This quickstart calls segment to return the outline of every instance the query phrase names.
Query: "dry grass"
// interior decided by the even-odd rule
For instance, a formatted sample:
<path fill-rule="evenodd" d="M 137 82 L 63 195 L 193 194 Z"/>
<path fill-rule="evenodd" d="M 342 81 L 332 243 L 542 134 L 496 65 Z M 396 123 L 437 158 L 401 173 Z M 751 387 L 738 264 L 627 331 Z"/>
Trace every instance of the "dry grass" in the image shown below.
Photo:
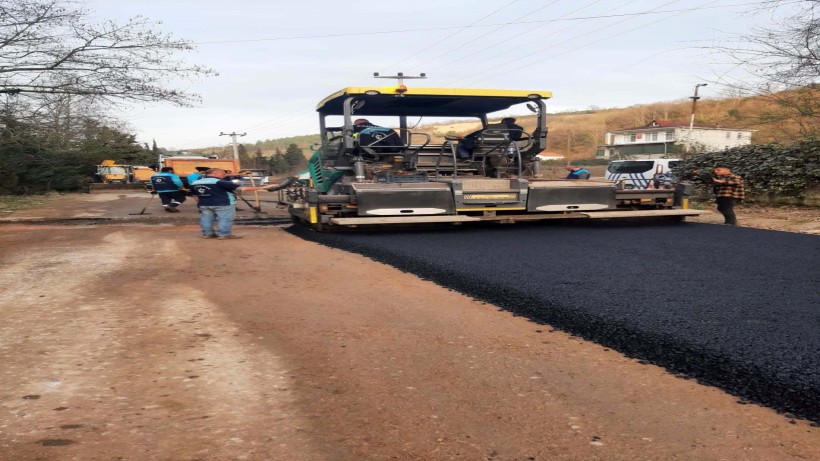
<path fill-rule="evenodd" d="M 597 145 L 602 145 L 605 131 L 644 126 L 655 119 L 688 122 L 691 112 L 691 101 L 684 99 L 677 101 L 663 102 L 620 108 L 591 110 L 582 112 L 553 114 L 548 116 L 548 150 L 552 153 L 563 155 L 570 159 L 593 158 Z M 799 138 L 800 126 L 820 126 L 820 120 L 814 112 L 808 112 L 804 117 L 797 117 L 783 102 L 791 97 L 806 99 L 805 104 L 814 107 L 818 103 L 809 101 L 813 98 L 820 101 L 820 90 L 805 89 L 800 93 L 781 93 L 772 97 L 734 97 L 719 99 L 702 99 L 698 104 L 695 123 L 719 127 L 754 130 L 752 141 L 757 144 L 772 142 L 790 144 Z M 420 126 L 411 131 L 429 134 L 433 142 L 441 143 L 447 134 L 465 135 L 480 128 L 476 121 L 456 121 Z M 283 153 L 287 144 L 293 142 L 303 149 L 308 158 L 311 154 L 307 146 L 319 139 L 316 135 L 268 141 L 260 146 L 265 157 L 272 156 L 277 145 Z M 535 128 L 535 117 L 531 115 L 517 116 L 517 122 L 530 132 Z M 232 151 L 228 145 L 194 150 L 200 153 L 214 152 L 224 156 L 230 156 Z M 251 155 L 258 147 L 248 143 L 246 147 Z"/>
<path fill-rule="evenodd" d="M 35 208 L 43 204 L 46 199 L 46 196 L 31 195 L 29 196 L 16 196 L 7 195 L 3 196 L 0 196 L 0 213 L 11 213 L 20 209 Z"/>
<path fill-rule="evenodd" d="M 653 120 L 667 120 L 687 122 L 691 114 L 691 102 L 686 100 L 632 106 L 626 108 L 602 109 L 579 112 L 548 115 L 549 139 L 549 151 L 573 159 L 594 157 L 596 146 L 602 144 L 605 131 L 644 126 Z M 800 124 L 820 124 L 820 120 L 813 113 L 799 119 L 782 103 L 784 93 L 779 100 L 764 97 L 711 99 L 703 99 L 698 103 L 695 123 L 719 127 L 754 130 L 752 141 L 758 144 L 773 142 L 789 145 L 800 137 Z M 447 124 L 422 126 L 414 130 L 425 132 L 436 138 L 450 132 L 461 135 L 474 131 L 478 126 L 473 123 L 448 122 Z M 517 122 L 528 131 L 532 131 L 535 125 L 535 116 L 519 116 Z M 812 92 L 820 101 L 820 90 Z"/>

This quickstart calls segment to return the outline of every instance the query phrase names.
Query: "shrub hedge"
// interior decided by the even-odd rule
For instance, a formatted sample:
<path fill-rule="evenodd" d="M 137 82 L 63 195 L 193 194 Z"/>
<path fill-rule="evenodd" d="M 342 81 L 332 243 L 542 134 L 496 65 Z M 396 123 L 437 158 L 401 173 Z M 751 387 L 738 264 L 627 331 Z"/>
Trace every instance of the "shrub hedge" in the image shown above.
<path fill-rule="evenodd" d="M 720 166 L 730 168 L 734 174 L 741 176 L 745 182 L 747 193 L 751 195 L 799 198 L 805 195 L 808 190 L 817 186 L 820 181 L 820 139 L 809 139 L 787 146 L 772 144 L 749 145 L 718 151 L 695 154 L 683 161 L 675 170 L 679 178 L 692 181 L 701 192 L 708 192 L 713 168 Z"/>

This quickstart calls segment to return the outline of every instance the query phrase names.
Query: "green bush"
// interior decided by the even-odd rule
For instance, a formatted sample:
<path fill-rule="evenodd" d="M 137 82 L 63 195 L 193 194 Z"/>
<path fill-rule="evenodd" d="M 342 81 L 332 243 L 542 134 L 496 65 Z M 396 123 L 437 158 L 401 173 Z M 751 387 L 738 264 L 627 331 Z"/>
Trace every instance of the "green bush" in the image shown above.
<path fill-rule="evenodd" d="M 95 160 L 78 154 L 58 154 L 49 150 L 5 150 L 0 150 L 0 165 L 13 165 L 7 169 L 0 167 L 8 172 L 0 182 L 7 192 L 16 193 L 43 193 L 51 191 L 74 191 L 80 189 L 89 176 L 95 171 Z"/>
<path fill-rule="evenodd" d="M 677 176 L 695 183 L 704 193 L 708 189 L 713 168 L 720 167 L 730 168 L 734 174 L 741 176 L 744 180 L 748 194 L 757 195 L 774 195 L 784 197 L 799 197 L 805 194 L 806 190 L 820 182 L 820 139 L 808 139 L 789 146 L 774 144 L 754 145 L 742 146 L 721 151 L 703 153 L 695 155 L 680 164 L 676 169 Z"/>

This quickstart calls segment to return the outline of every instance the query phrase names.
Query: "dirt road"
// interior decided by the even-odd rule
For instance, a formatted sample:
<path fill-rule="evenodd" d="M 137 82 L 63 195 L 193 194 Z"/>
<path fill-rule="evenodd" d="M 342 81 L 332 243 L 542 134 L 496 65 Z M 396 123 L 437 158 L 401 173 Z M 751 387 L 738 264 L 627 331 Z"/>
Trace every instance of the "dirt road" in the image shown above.
<path fill-rule="evenodd" d="M 174 225 L 138 224 L 75 226 L 4 224 L 0 233 L 0 460 L 563 460 L 799 460 L 820 458 L 820 429 L 755 405 L 743 405 L 719 390 L 672 376 L 663 370 L 528 321 L 362 257 L 303 241 L 277 228 L 238 229 L 247 238 L 234 241 L 201 240 L 194 224 L 177 221 Z"/>

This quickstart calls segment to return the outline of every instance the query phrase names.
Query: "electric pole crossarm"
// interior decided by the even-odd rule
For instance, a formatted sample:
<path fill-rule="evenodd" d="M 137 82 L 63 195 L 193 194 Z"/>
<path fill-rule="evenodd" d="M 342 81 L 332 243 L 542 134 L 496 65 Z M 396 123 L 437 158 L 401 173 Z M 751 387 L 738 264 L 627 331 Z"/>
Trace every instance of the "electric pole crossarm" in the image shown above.
<path fill-rule="evenodd" d="M 237 132 L 228 133 L 220 132 L 220 136 L 231 136 L 233 149 L 234 158 L 238 163 L 239 159 L 240 161 L 238 151 L 237 136 L 246 136 L 247 133 L 235 133 Z"/>

